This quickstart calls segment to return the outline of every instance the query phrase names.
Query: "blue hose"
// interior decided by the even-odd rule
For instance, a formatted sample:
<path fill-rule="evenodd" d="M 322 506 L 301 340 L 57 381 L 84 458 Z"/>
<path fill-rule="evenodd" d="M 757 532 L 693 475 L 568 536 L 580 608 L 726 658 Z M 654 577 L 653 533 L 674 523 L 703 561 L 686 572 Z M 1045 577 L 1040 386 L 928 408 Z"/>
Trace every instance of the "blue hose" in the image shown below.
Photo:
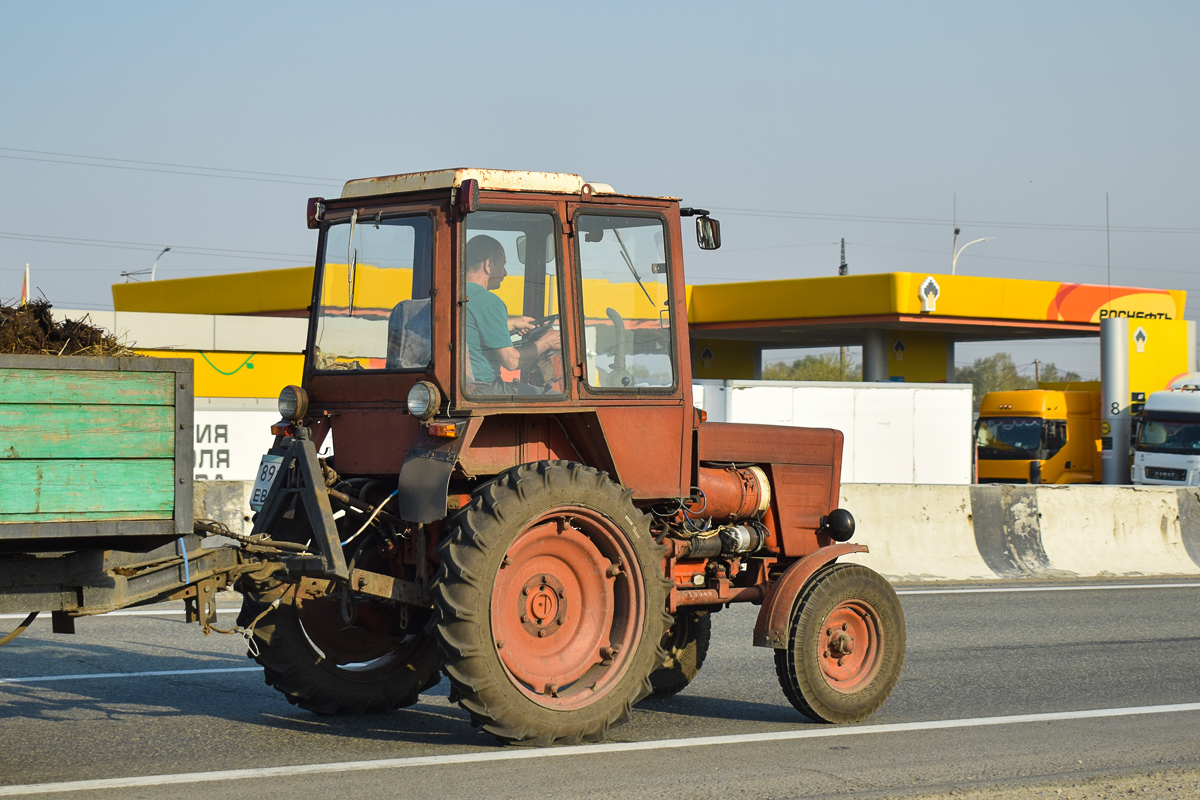
<path fill-rule="evenodd" d="M 185 542 L 183 537 L 179 537 L 178 542 L 179 548 L 182 552 L 184 572 L 184 581 L 185 585 L 190 584 L 190 567 Z"/>

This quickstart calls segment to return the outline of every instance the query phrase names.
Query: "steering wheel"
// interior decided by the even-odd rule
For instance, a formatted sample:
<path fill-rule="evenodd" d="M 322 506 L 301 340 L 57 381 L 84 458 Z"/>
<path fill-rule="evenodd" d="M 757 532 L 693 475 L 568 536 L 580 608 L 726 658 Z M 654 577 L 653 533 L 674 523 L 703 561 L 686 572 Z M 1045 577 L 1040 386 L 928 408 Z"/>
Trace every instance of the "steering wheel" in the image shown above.
<path fill-rule="evenodd" d="M 545 331 L 559 320 L 559 314 L 553 314 L 539 318 L 534 318 L 534 327 L 526 333 L 521 335 L 523 341 L 529 341 L 543 335 Z"/>
<path fill-rule="evenodd" d="M 560 348 L 545 350 L 533 364 L 523 370 L 522 382 L 539 388 L 549 393 L 563 393 L 563 373 L 562 354 Z M 559 319 L 559 314 L 553 314 L 548 316 L 534 319 L 534 327 L 519 338 L 521 342 L 533 342 L 544 336 Z"/>

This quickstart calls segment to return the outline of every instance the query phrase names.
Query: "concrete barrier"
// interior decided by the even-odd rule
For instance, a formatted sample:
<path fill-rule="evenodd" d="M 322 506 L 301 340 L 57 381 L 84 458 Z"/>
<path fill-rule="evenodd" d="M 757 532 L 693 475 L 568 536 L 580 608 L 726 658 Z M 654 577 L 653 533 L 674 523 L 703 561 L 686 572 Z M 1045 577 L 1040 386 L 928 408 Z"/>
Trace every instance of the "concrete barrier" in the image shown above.
<path fill-rule="evenodd" d="M 840 505 L 853 513 L 858 527 L 853 541 L 869 545 L 870 553 L 845 559 L 860 562 L 896 581 L 1167 575 L 1200 575 L 1200 490 L 1149 486 L 1078 486 L 846 484 L 841 489 Z M 219 520 L 234 530 L 247 533 L 251 530 L 249 500 L 252 483 L 237 481 L 196 481 L 194 497 L 194 516 Z"/>
<path fill-rule="evenodd" d="M 1041 517 L 1041 539 L 1050 563 L 1060 570 L 1082 575 L 1194 574 L 1200 570 L 1185 546 L 1179 496 L 1188 492 L 1166 487 L 1088 486 L 1068 487 L 1038 488 Z"/>
<path fill-rule="evenodd" d="M 249 534 L 252 528 L 251 517 L 253 513 L 249 506 L 249 501 L 253 483 L 249 481 L 211 481 L 203 480 L 194 482 L 193 502 L 193 517 L 199 519 L 212 519 L 223 523 L 235 532 Z"/>
<path fill-rule="evenodd" d="M 868 545 L 872 552 L 854 559 L 896 580 L 968 580 L 984 578 L 1139 576 L 1144 575 L 1200 575 L 1200 490 L 1159 487 L 1081 485 L 1067 486 L 982 485 L 966 487 L 845 484 L 842 488 L 841 504 L 855 514 L 858 526 L 854 540 Z"/>
<path fill-rule="evenodd" d="M 843 559 L 864 564 L 890 577 L 908 580 L 944 579 L 993 579 L 995 574 L 976 547 L 971 520 L 972 499 L 969 486 L 884 484 L 846 484 L 842 486 L 840 505 L 851 511 L 856 521 L 856 532 L 852 541 L 868 545 L 870 553 L 851 556 Z"/>

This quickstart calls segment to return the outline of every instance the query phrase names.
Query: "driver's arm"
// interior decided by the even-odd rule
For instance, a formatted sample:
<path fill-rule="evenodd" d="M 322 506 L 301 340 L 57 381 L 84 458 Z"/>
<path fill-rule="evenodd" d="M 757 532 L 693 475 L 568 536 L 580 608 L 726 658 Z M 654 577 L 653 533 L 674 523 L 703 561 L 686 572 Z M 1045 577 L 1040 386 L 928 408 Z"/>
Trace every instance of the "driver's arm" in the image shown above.
<path fill-rule="evenodd" d="M 547 351 L 561 348 L 561 336 L 559 331 L 551 328 L 543 335 L 531 341 L 522 342 L 517 345 L 492 351 L 496 356 L 503 368 L 511 371 L 533 364 L 541 355 Z"/>

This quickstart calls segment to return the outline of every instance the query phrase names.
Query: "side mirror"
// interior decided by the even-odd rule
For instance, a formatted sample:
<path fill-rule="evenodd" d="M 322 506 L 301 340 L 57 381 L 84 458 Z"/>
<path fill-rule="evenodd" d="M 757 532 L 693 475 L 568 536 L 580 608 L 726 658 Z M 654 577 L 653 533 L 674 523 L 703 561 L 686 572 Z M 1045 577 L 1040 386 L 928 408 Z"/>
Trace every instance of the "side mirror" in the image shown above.
<path fill-rule="evenodd" d="M 696 222 L 696 233 L 698 245 L 702 250 L 714 250 L 719 248 L 721 244 L 719 221 L 707 216 L 698 216 Z"/>
<path fill-rule="evenodd" d="M 521 234 L 516 238 L 516 244 L 517 258 L 521 264 L 527 265 L 528 239 L 527 235 Z M 543 253 L 543 261 L 548 264 L 556 258 L 554 236 L 553 234 L 547 235 Z"/>

